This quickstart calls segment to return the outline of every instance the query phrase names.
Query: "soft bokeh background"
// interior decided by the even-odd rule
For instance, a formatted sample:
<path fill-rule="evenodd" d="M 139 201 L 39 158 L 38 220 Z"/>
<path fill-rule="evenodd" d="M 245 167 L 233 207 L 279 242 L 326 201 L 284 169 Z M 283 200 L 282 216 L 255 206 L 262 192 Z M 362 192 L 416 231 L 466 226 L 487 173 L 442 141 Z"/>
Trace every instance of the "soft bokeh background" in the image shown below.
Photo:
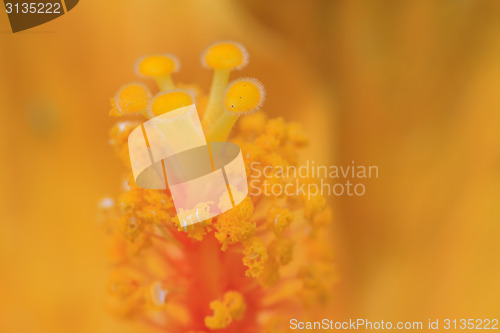
<path fill-rule="evenodd" d="M 498 316 L 500 305 L 500 223 L 500 91 L 500 2 L 487 0 L 343 1 L 314 0 L 294 1 L 217 1 L 201 0 L 161 1 L 85 0 L 65 16 L 43 26 L 17 34 L 10 33 L 6 13 L 0 12 L 0 153 L 0 332 L 138 332 L 132 324 L 114 320 L 104 309 L 103 298 L 107 273 L 101 232 L 95 218 L 96 203 L 101 197 L 118 193 L 124 169 L 107 144 L 107 133 L 114 121 L 107 116 L 109 98 L 119 86 L 134 79 L 132 64 L 139 55 L 155 52 L 174 52 L 182 60 L 182 71 L 173 78 L 178 82 L 195 82 L 207 90 L 212 74 L 199 65 L 199 54 L 210 42 L 230 38 L 241 42 L 250 50 L 251 64 L 241 73 L 258 77 L 269 91 L 265 109 L 271 115 L 300 121 L 311 135 L 312 147 L 303 155 L 320 163 L 348 164 L 354 162 L 379 166 L 380 178 L 367 183 L 367 194 L 361 198 L 331 198 L 336 210 L 335 245 L 340 277 L 332 305 L 324 313 L 334 319 L 365 317 L 374 320 L 425 320 L 429 317 L 483 318 Z"/>

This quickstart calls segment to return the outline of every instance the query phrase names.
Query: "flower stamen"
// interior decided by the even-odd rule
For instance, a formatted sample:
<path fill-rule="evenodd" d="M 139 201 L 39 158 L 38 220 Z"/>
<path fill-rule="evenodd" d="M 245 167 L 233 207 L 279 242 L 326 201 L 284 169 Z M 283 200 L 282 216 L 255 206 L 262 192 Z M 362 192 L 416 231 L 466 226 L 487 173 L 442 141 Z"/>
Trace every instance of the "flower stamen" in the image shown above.
<path fill-rule="evenodd" d="M 175 88 L 175 86 L 171 77 L 171 74 L 178 71 L 180 66 L 177 58 L 171 54 L 156 54 L 142 57 L 137 60 L 135 68 L 138 76 L 145 77 L 149 77 L 154 79 L 161 91 L 171 90 Z"/>
<path fill-rule="evenodd" d="M 225 141 L 228 137 L 239 116 L 254 112 L 260 109 L 262 103 L 265 97 L 265 92 L 263 86 L 258 80 L 251 78 L 241 78 L 234 81 L 228 86 L 225 93 L 224 104 L 225 112 L 221 114 L 214 124 L 208 130 L 207 138 L 211 141 Z"/>
<path fill-rule="evenodd" d="M 240 69 L 247 65 L 248 59 L 248 55 L 246 49 L 240 44 L 233 42 L 221 42 L 210 45 L 205 51 L 202 56 L 202 63 L 205 67 L 214 69 L 214 73 L 207 105 L 203 119 L 203 124 L 204 128 L 210 128 L 216 120 L 223 112 L 223 100 L 224 92 L 229 81 L 230 72 L 234 69 Z"/>

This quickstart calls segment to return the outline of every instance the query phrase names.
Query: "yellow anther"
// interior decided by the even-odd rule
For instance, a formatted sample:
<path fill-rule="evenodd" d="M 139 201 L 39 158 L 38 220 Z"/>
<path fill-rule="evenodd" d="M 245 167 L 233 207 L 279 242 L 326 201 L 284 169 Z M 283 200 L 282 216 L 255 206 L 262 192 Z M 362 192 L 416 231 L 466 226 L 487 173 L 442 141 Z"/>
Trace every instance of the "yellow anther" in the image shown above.
<path fill-rule="evenodd" d="M 209 306 L 213 311 L 213 316 L 205 317 L 205 324 L 208 328 L 212 330 L 223 329 L 227 327 L 234 320 L 240 320 L 243 316 L 246 309 L 246 305 L 245 301 L 243 297 L 239 292 L 230 291 L 225 293 L 222 301 L 218 300 L 212 301 Z"/>
<path fill-rule="evenodd" d="M 140 83 L 131 83 L 126 85 L 119 89 L 115 96 L 111 101 L 112 109 L 109 114 L 112 116 L 120 116 L 128 114 L 136 114 L 141 112 L 145 110 L 152 96 L 151 92 L 148 89 L 144 84 Z"/>
<path fill-rule="evenodd" d="M 213 44 L 208 47 L 202 54 L 202 63 L 205 67 L 212 68 L 214 72 L 210 93 L 205 113 L 203 119 L 203 124 L 206 129 L 210 128 L 216 120 L 223 112 L 223 100 L 224 92 L 229 81 L 229 76 L 232 69 L 240 69 L 248 63 L 248 54 L 244 47 L 238 43 L 226 41 Z"/>
<path fill-rule="evenodd" d="M 254 207 L 251 199 L 247 197 L 239 204 L 234 208 L 218 216 L 217 220 L 214 226 L 216 230 L 215 236 L 222 245 L 222 250 L 227 250 L 228 245 L 247 240 L 255 234 L 256 223 L 250 220 L 254 211 Z"/>
<path fill-rule="evenodd" d="M 246 304 L 243 296 L 238 292 L 233 291 L 229 291 L 224 294 L 223 302 L 229 311 L 233 319 L 238 320 L 242 319 L 246 308 Z"/>
<path fill-rule="evenodd" d="M 273 229 L 276 234 L 281 234 L 291 223 L 293 219 L 293 214 L 287 209 L 273 206 L 269 208 L 266 214 L 266 221 L 269 226 Z"/>
<path fill-rule="evenodd" d="M 227 139 L 231 131 L 239 116 L 243 114 L 251 113 L 259 109 L 265 97 L 265 92 L 261 83 L 255 79 L 251 78 L 241 78 L 231 83 L 226 90 L 224 101 L 225 111 L 209 129 L 207 136 L 210 141 L 223 141 Z"/>
<path fill-rule="evenodd" d="M 153 191 L 135 187 L 128 191 L 123 193 L 122 194 L 119 199 L 119 203 L 121 210 L 125 215 L 125 217 L 135 218 L 134 223 L 126 220 L 128 231 L 135 223 L 141 226 L 148 225 L 160 225 L 170 220 L 170 215 L 175 213 L 173 202 L 171 197 L 167 196 L 163 191 Z"/>
<path fill-rule="evenodd" d="M 253 238 L 248 244 L 246 244 L 243 252 L 245 256 L 243 259 L 243 264 L 248 267 L 247 271 L 245 273 L 246 276 L 257 277 L 262 273 L 264 269 L 264 265 L 268 257 L 267 250 L 264 244 L 261 240 L 257 238 Z"/>
<path fill-rule="evenodd" d="M 212 330 L 221 329 L 226 328 L 232 321 L 231 315 L 228 310 L 223 304 L 222 302 L 218 301 L 212 301 L 209 306 L 212 311 L 213 309 L 213 316 L 207 317 L 205 319 L 205 325 Z"/>
<path fill-rule="evenodd" d="M 191 92 L 184 90 L 178 89 L 157 94 L 150 102 L 147 109 L 146 115 L 148 118 L 152 118 L 173 110 L 187 106 L 195 103 L 194 97 L 192 96 Z"/>
<path fill-rule="evenodd" d="M 154 78 L 158 85 L 161 91 L 174 89 L 175 87 L 171 78 L 171 74 L 178 71 L 180 66 L 178 59 L 174 55 L 168 54 L 156 54 L 139 58 L 136 63 L 136 73 L 140 76 Z"/>

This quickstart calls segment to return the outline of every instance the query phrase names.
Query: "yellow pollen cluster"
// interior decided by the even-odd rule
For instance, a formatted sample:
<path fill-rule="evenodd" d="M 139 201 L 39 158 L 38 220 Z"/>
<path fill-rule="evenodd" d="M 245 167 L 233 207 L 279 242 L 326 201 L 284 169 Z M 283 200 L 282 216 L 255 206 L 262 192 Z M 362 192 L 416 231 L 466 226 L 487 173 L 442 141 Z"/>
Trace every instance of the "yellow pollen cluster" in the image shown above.
<path fill-rule="evenodd" d="M 227 250 L 228 245 L 247 240 L 254 235 L 256 226 L 255 222 L 251 221 L 254 209 L 253 203 L 249 197 L 245 198 L 239 205 L 224 214 L 220 215 L 214 225 L 216 231 L 215 236 L 222 245 L 222 250 Z"/>
<path fill-rule="evenodd" d="M 288 209 L 274 206 L 269 208 L 266 215 L 266 220 L 268 224 L 275 233 L 279 235 L 280 234 L 289 227 L 293 219 L 293 214 Z"/>
<path fill-rule="evenodd" d="M 240 320 L 243 316 L 245 312 L 246 308 L 245 300 L 241 294 L 237 292 L 233 291 L 229 291 L 224 294 L 222 301 L 216 300 L 210 303 L 210 307 L 213 311 L 213 316 L 205 317 L 205 323 L 207 327 L 213 330 L 222 329 L 226 328 L 234 320 Z"/>
<path fill-rule="evenodd" d="M 264 265 L 268 258 L 267 249 L 263 241 L 257 238 L 253 238 L 250 242 L 245 248 L 243 252 L 245 256 L 243 259 L 243 264 L 248 267 L 248 268 L 245 274 L 248 276 L 257 277 L 263 272 Z"/>
<path fill-rule="evenodd" d="M 265 96 L 264 87 L 254 78 L 241 78 L 230 82 L 231 72 L 248 64 L 248 54 L 242 45 L 232 42 L 221 42 L 209 46 L 202 55 L 202 64 L 214 71 L 210 92 L 206 94 L 198 85 L 174 84 L 171 75 L 179 69 L 178 58 L 169 54 L 149 55 L 137 60 L 136 71 L 139 76 L 153 79 L 158 87 L 151 91 L 141 83 L 131 83 L 121 87 L 112 99 L 110 115 L 136 117 L 119 121 L 110 131 L 110 143 L 128 168 L 121 194 L 115 198 L 107 198 L 101 205 L 102 224 L 109 241 L 107 252 L 113 271 L 108 288 L 107 306 L 117 315 L 132 318 L 161 331 L 188 333 L 206 333 L 219 330 L 226 332 L 283 332 L 287 330 L 287 318 L 298 312 L 313 316 L 328 299 L 335 277 L 329 237 L 332 213 L 324 197 L 297 192 L 296 196 L 271 196 L 251 192 L 270 184 L 284 184 L 285 180 L 272 173 L 267 177 L 262 176 L 264 168 L 297 166 L 301 148 L 308 144 L 307 136 L 299 123 L 289 123 L 280 117 L 271 119 L 260 109 Z M 242 202 L 232 209 L 232 201 L 222 197 L 218 202 L 202 203 L 197 206 L 202 222 L 189 225 L 182 222 L 185 211 L 176 211 L 169 190 L 148 190 L 137 187 L 132 177 L 127 145 L 130 132 L 146 120 L 194 103 L 202 119 L 202 126 L 208 141 L 232 141 L 240 146 L 249 182 L 253 180 L 252 172 L 260 171 L 259 183 L 249 187 L 250 194 L 245 198 L 243 192 L 231 186 L 232 197 Z M 216 205 L 227 212 L 212 218 L 202 215 L 209 205 Z"/>

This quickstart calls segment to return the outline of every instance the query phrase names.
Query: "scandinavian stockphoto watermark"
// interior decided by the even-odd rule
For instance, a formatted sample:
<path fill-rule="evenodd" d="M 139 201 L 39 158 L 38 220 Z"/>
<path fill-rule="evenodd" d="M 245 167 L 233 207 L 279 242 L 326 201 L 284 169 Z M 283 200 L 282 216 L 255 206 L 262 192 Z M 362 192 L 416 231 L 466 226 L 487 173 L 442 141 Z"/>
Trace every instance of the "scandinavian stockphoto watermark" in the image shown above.
<path fill-rule="evenodd" d="M 362 165 L 356 164 L 353 160 L 351 164 L 343 165 L 323 165 L 307 160 L 304 165 L 296 166 L 276 166 L 264 165 L 259 162 L 252 162 L 249 166 L 249 195 L 256 196 L 262 195 L 269 196 L 298 196 L 302 195 L 310 198 L 317 195 L 328 196 L 348 196 L 359 197 L 365 195 L 367 191 L 366 182 L 371 179 L 379 179 L 379 168 L 375 165 Z"/>
<path fill-rule="evenodd" d="M 459 331 L 470 332 L 477 330 L 499 330 L 499 322 L 498 318 L 479 318 L 470 317 L 466 318 L 430 318 L 426 320 L 416 321 L 392 321 L 380 320 L 372 321 L 368 319 L 358 318 L 353 318 L 342 321 L 337 321 L 325 318 L 320 321 L 301 321 L 295 318 L 289 319 L 289 326 L 290 330 L 309 331 L 317 332 L 321 330 L 354 332 L 359 330 L 364 332 L 407 331 L 414 332 L 431 331 L 436 332 L 439 330 L 443 332 L 461 330 Z"/>

